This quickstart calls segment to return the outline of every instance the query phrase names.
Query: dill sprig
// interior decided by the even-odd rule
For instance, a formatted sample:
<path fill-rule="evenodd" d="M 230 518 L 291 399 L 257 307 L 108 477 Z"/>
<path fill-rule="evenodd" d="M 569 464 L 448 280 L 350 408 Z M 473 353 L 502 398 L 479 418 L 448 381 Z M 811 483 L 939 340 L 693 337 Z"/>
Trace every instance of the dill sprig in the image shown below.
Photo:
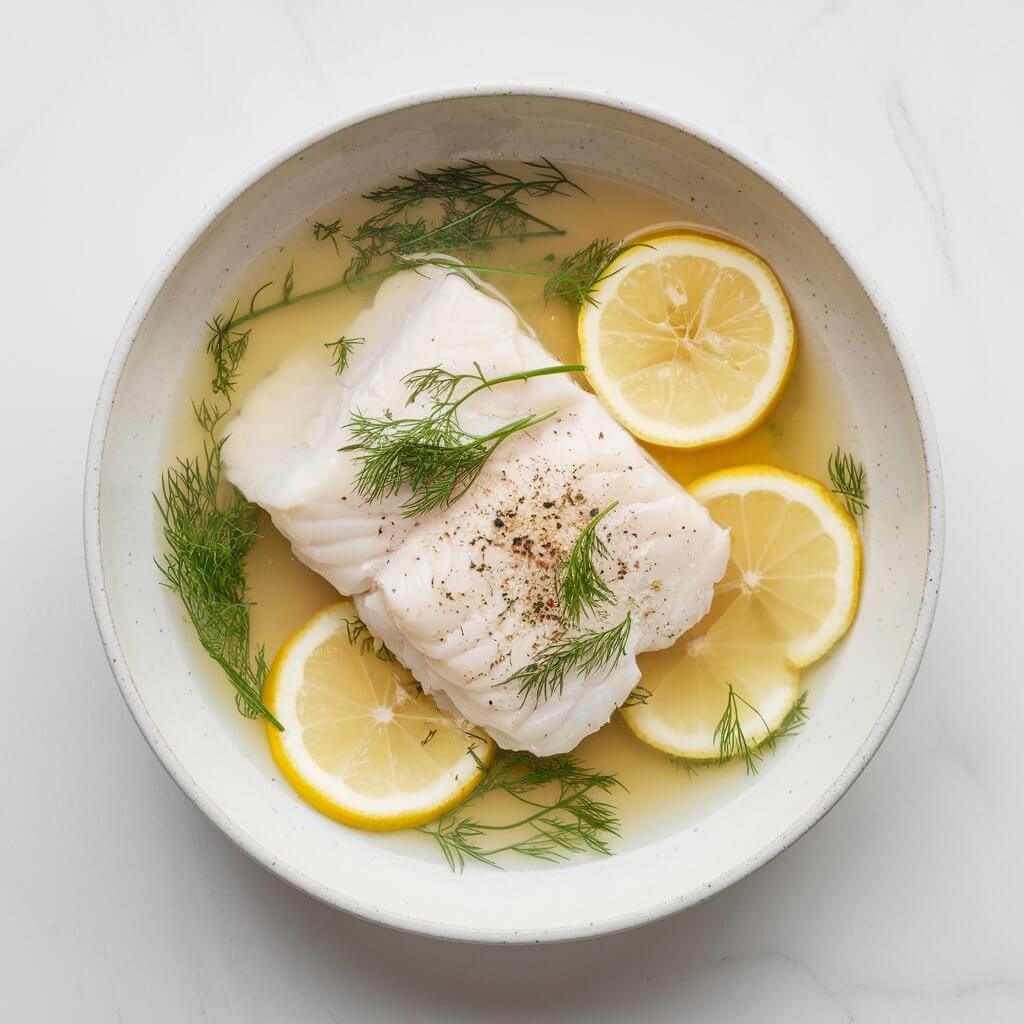
<path fill-rule="evenodd" d="M 652 695 L 651 691 L 639 684 L 630 694 L 620 707 L 625 708 L 640 706 L 648 704 Z"/>
<path fill-rule="evenodd" d="M 544 295 L 546 299 L 561 298 L 574 308 L 578 308 L 585 304 L 595 305 L 593 293 L 599 283 L 605 279 L 607 267 L 627 248 L 623 244 L 605 239 L 598 239 L 563 260 L 561 266 L 549 279 L 545 286 Z"/>
<path fill-rule="evenodd" d="M 238 711 L 250 718 L 264 717 L 280 730 L 284 728 L 262 701 L 262 691 L 268 670 L 262 645 L 251 655 L 249 606 L 244 561 L 257 537 L 261 509 L 224 480 L 222 458 L 223 438 L 218 437 L 218 429 L 228 410 L 251 332 L 237 330 L 236 307 L 229 316 L 215 316 L 207 325 L 211 332 L 206 349 L 214 361 L 213 394 L 224 396 L 224 404 L 205 399 L 193 404 L 193 412 L 205 436 L 202 456 L 179 460 L 162 474 L 160 495 L 153 495 L 162 521 L 167 552 L 157 565 L 165 584 L 180 597 L 202 647 L 219 666 L 235 688 Z"/>
<path fill-rule="evenodd" d="M 591 519 L 580 531 L 568 555 L 560 564 L 556 572 L 555 581 L 556 596 L 561 606 L 564 621 L 573 628 L 578 628 L 584 614 L 603 613 L 603 606 L 615 604 L 615 595 L 594 565 L 594 558 L 609 558 L 610 552 L 596 530 L 602 520 L 619 504 L 615 500 L 600 511 L 594 510 Z"/>
<path fill-rule="evenodd" d="M 455 374 L 437 366 L 415 371 L 402 379 L 408 390 L 407 406 L 424 394 L 431 399 L 431 407 L 424 417 L 395 418 L 390 411 L 374 418 L 355 411 L 348 426 L 353 442 L 339 450 L 353 453 L 359 465 L 355 481 L 355 490 L 368 502 L 398 494 L 405 485 L 411 493 L 402 506 L 403 515 L 410 517 L 453 502 L 467 492 L 496 448 L 511 435 L 541 423 L 556 413 L 528 414 L 480 436 L 464 430 L 458 421 L 458 407 L 479 392 L 502 384 L 546 375 L 582 371 L 581 365 L 543 367 L 488 379 L 478 365 L 475 373 Z M 472 385 L 458 395 L 463 383 Z"/>
<path fill-rule="evenodd" d="M 396 657 L 382 641 L 377 641 L 363 621 L 357 616 L 350 619 L 345 617 L 346 634 L 348 642 L 364 654 L 374 653 L 377 659 L 384 662 L 397 661 Z"/>
<path fill-rule="evenodd" d="M 316 221 L 313 226 L 313 234 L 314 240 L 319 241 L 329 240 L 332 244 L 336 253 L 340 257 L 340 251 L 337 240 L 337 236 L 341 231 L 341 222 L 339 218 L 333 221 L 327 223 Z"/>
<path fill-rule="evenodd" d="M 349 359 L 356 348 L 365 343 L 365 337 L 358 337 L 350 338 L 343 336 L 334 341 L 324 343 L 324 347 L 329 350 L 331 363 L 335 370 L 337 375 L 341 375 L 347 368 Z"/>
<path fill-rule="evenodd" d="M 237 709 L 248 717 L 264 717 L 279 729 L 283 728 L 263 702 L 261 694 L 267 671 L 263 647 L 259 645 L 253 658 L 250 653 L 250 625 L 244 559 L 258 536 L 260 509 L 222 479 L 222 440 L 215 439 L 214 430 L 226 411 L 204 401 L 193 408 L 207 435 L 202 456 L 179 460 L 161 476 L 161 494 L 154 497 L 162 519 L 167 550 L 162 562 L 157 563 L 166 585 L 180 597 L 202 647 L 219 666 L 235 688 Z"/>
<path fill-rule="evenodd" d="M 564 234 L 563 230 L 536 215 L 524 205 L 524 200 L 554 195 L 567 195 L 570 189 L 581 191 L 551 160 L 523 161 L 523 176 L 498 170 L 485 162 L 473 160 L 431 171 L 420 170 L 399 178 L 395 184 L 376 189 L 363 197 L 383 207 L 359 225 L 348 240 L 355 252 L 346 271 L 346 279 L 365 272 L 378 258 L 399 257 L 422 252 L 449 252 L 487 249 L 500 240 Z M 432 219 L 421 211 L 428 202 L 440 208 L 440 217 Z"/>
<path fill-rule="evenodd" d="M 525 752 L 499 751 L 480 784 L 463 803 L 434 822 L 417 830 L 433 838 L 453 871 L 462 871 L 469 860 L 497 868 L 501 854 L 514 854 L 548 862 L 564 861 L 572 854 L 587 852 L 610 856 L 609 840 L 618 837 L 620 825 L 615 807 L 603 798 L 622 786 L 614 775 L 598 773 L 584 766 L 578 759 L 567 754 L 541 758 Z M 524 813 L 500 824 L 484 823 L 467 810 L 473 803 L 494 792 L 502 792 L 522 806 Z M 469 748 L 479 765 L 483 766 L 473 747 Z"/>
<path fill-rule="evenodd" d="M 457 273 L 471 272 L 544 278 L 544 273 L 503 266 L 494 266 L 445 258 L 444 253 L 487 250 L 500 240 L 522 240 L 540 235 L 564 235 L 564 230 L 539 217 L 524 204 L 528 200 L 583 191 L 549 160 L 524 161 L 522 176 L 498 170 L 479 160 L 431 171 L 417 171 L 364 197 L 383 207 L 357 227 L 351 237 L 343 234 L 340 220 L 313 223 L 313 237 L 319 241 L 329 240 L 340 257 L 339 238 L 346 239 L 354 253 L 340 279 L 304 292 L 296 292 L 294 263 L 286 272 L 279 298 L 257 307 L 256 300 L 274 282 L 266 282 L 252 294 L 247 312 L 219 316 L 210 323 L 212 344 L 222 347 L 248 343 L 233 336 L 240 326 L 281 309 L 341 290 L 380 282 L 400 271 L 434 264 Z M 422 212 L 426 203 L 439 208 L 440 216 Z M 230 350 L 224 365 L 231 363 Z"/>
<path fill-rule="evenodd" d="M 832 490 L 841 497 L 848 512 L 855 518 L 862 517 L 869 506 L 865 500 L 866 488 L 866 474 L 862 463 L 858 463 L 851 454 L 845 452 L 837 445 L 828 460 L 828 474 L 832 484 Z"/>
<path fill-rule="evenodd" d="M 672 764 L 684 770 L 692 777 L 698 775 L 702 769 L 715 764 L 720 765 L 735 758 L 743 759 L 748 775 L 758 773 L 758 764 L 763 758 L 766 751 L 775 752 L 779 740 L 798 732 L 807 719 L 807 693 L 802 693 L 776 729 L 767 731 L 761 740 L 752 743 L 745 735 L 739 725 L 739 703 L 751 709 L 766 726 L 757 709 L 741 698 L 729 687 L 725 711 L 719 721 L 714 735 L 719 747 L 719 757 L 713 760 L 678 757 L 669 758 Z"/>
<path fill-rule="evenodd" d="M 498 685 L 516 686 L 524 704 L 530 697 L 537 704 L 563 692 L 565 679 L 570 671 L 579 670 L 584 676 L 608 669 L 624 656 L 632 625 L 631 612 L 627 612 L 625 618 L 616 625 L 605 630 L 592 630 L 577 635 L 564 637 L 544 647 L 533 661 L 523 666 Z"/>
<path fill-rule="evenodd" d="M 237 327 L 238 322 L 236 318 L 237 304 L 231 314 L 214 316 L 206 325 L 211 332 L 207 344 L 207 350 L 213 360 L 215 371 L 210 387 L 215 394 L 229 396 L 235 386 L 238 375 L 238 369 L 245 355 L 251 335 L 251 330 L 239 331 Z"/>
<path fill-rule="evenodd" d="M 807 720 L 806 693 L 801 694 L 796 702 L 775 730 L 770 728 L 758 710 L 736 692 L 729 683 L 725 710 L 716 726 L 714 737 L 719 747 L 718 764 L 735 759 L 743 760 L 748 775 L 758 773 L 758 762 L 763 758 L 765 750 L 774 752 L 779 740 L 798 731 Z M 765 727 L 765 736 L 755 743 L 749 739 L 743 729 L 740 720 L 741 705 L 753 712 Z"/>

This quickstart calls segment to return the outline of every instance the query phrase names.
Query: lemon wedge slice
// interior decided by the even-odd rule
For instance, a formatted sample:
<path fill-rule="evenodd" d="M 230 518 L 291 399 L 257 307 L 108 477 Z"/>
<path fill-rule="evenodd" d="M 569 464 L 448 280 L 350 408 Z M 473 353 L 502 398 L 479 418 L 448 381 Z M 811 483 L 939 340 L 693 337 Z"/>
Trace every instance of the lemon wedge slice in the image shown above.
<path fill-rule="evenodd" d="M 850 627 L 858 605 L 861 558 L 859 535 L 851 518 L 822 486 L 812 480 L 768 466 L 749 466 L 713 473 L 690 484 L 689 490 L 718 524 L 731 530 L 731 550 L 726 572 L 717 586 L 709 614 L 671 649 L 640 656 L 642 685 L 650 694 L 645 703 L 625 707 L 621 713 L 636 736 L 655 747 L 689 760 L 718 760 L 723 749 L 719 725 L 728 706 L 750 748 L 770 738 L 792 717 L 800 695 L 800 668 L 825 655 Z"/>
<path fill-rule="evenodd" d="M 794 327 L 789 305 L 777 278 L 765 262 L 742 246 L 694 232 L 654 236 L 624 250 L 606 269 L 579 317 L 580 352 L 591 385 L 615 417 L 638 438 L 657 444 L 685 448 L 703 447 L 739 437 L 763 421 L 777 401 L 791 372 L 795 351 Z"/>
<path fill-rule="evenodd" d="M 346 601 L 326 607 L 293 635 L 274 660 L 264 692 L 264 701 L 285 728 L 283 732 L 267 724 L 271 753 L 286 779 L 304 800 L 331 818 L 362 829 L 381 831 L 408 828 L 433 820 L 462 801 L 479 782 L 493 754 L 493 743 L 466 732 L 468 728 L 440 710 L 431 698 L 421 693 L 407 669 L 394 660 L 381 660 L 370 637 L 362 631 L 353 605 Z"/>

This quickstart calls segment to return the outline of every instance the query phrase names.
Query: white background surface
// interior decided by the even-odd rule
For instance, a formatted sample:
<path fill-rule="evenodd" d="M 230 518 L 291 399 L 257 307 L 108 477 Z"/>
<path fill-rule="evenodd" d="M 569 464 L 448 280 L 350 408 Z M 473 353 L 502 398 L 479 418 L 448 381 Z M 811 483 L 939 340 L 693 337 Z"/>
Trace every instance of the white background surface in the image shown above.
<path fill-rule="evenodd" d="M 1022 758 L 1021 582 L 1024 577 L 1022 502 L 1022 134 L 1024 7 L 1013 0 L 811 0 L 522 4 L 255 0 L 68 3 L 9 4 L 0 36 L 0 278 L 4 287 L 0 427 L 4 468 L 2 605 L 5 727 L 0 748 L 0 993 L 10 1022 L 357 1021 L 561 1021 L 1016 1022 L 1024 1020 Z M 914 344 L 938 424 L 947 483 L 947 567 L 934 634 L 914 691 L 880 753 L 841 804 L 802 841 L 754 876 L 688 913 L 629 934 L 555 948 L 458 947 L 389 932 L 318 905 L 249 862 L 181 795 L 146 747 L 114 687 L 91 619 L 81 555 L 80 500 L 87 427 L 108 354 L 133 299 L 162 253 L 200 208 L 277 148 L 351 111 L 430 87 L 506 80 L 541 81 L 606 91 L 666 108 L 721 135 L 779 171 L 872 271 Z"/>

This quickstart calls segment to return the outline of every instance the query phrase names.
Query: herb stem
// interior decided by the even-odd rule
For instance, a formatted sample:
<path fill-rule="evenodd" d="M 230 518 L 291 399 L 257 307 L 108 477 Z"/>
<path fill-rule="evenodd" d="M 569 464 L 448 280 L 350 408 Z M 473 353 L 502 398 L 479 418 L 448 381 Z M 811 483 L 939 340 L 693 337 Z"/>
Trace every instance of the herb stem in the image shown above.
<path fill-rule="evenodd" d="M 481 206 L 474 207 L 461 216 L 446 222 L 430 230 L 419 236 L 418 242 L 422 243 L 428 239 L 463 223 L 477 219 L 488 210 L 497 206 L 506 201 L 517 189 L 514 185 L 506 186 L 506 191 Z M 549 233 L 565 234 L 562 230 L 528 213 L 524 212 L 523 216 L 546 227 Z M 490 237 L 487 242 L 494 241 Z"/>
<path fill-rule="evenodd" d="M 483 390 L 488 390 L 497 385 L 518 381 L 522 382 L 535 378 L 549 375 L 579 372 L 584 372 L 585 368 L 582 364 L 561 364 L 518 372 L 494 378 L 489 378 L 472 388 L 452 404 L 452 408 L 456 409 L 474 395 Z M 546 418 L 554 413 L 553 412 L 547 414 Z"/>
<path fill-rule="evenodd" d="M 424 265 L 434 265 L 445 268 L 483 273 L 530 277 L 545 277 L 542 272 L 522 270 L 516 268 L 466 264 L 454 261 L 450 263 L 427 259 L 421 262 L 409 259 L 408 266 L 400 264 L 330 283 L 321 287 L 289 296 L 256 308 L 251 302 L 249 311 L 230 320 L 231 329 L 279 310 L 341 290 L 349 290 L 386 279 L 405 269 L 415 269 Z M 257 295 L 273 282 L 269 282 L 256 291 L 253 297 L 253 303 Z"/>

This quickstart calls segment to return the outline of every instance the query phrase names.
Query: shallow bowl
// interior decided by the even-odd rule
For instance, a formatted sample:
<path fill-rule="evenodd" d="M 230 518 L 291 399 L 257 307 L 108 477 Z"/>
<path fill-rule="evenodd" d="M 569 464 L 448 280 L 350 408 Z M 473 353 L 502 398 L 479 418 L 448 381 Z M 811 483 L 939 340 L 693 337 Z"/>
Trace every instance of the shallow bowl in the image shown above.
<path fill-rule="evenodd" d="M 764 864 L 819 820 L 849 787 L 878 747 L 907 695 L 920 660 L 935 606 L 942 547 L 941 484 L 933 430 L 908 348 L 875 293 L 844 251 L 779 181 L 704 132 L 665 116 L 597 97 L 519 90 L 430 97 L 349 120 L 285 153 L 212 207 L 165 258 L 141 297 L 116 347 L 100 394 L 88 455 L 85 507 L 87 565 L 96 617 L 115 677 L 147 741 L 181 788 L 226 834 L 271 871 L 330 904 L 372 920 L 427 934 L 479 941 L 541 941 L 599 934 L 646 922 L 698 902 Z M 871 510 L 864 537 L 866 569 L 861 611 L 851 634 L 816 676 L 812 719 L 747 786 L 705 817 L 651 841 L 632 840 L 614 857 L 542 869 L 468 870 L 463 876 L 389 838 L 346 830 L 301 803 L 274 769 L 258 726 L 226 711 L 224 700 L 211 694 L 210 672 L 153 569 L 160 542 L 151 494 L 163 467 L 166 427 L 200 339 L 195 325 L 228 300 L 254 254 L 264 252 L 324 203 L 380 183 L 412 167 L 439 165 L 460 157 L 531 158 L 538 156 L 614 174 L 673 196 L 698 196 L 709 217 L 730 233 L 755 242 L 789 289 L 799 323 L 811 326 L 837 368 L 857 425 L 856 449 L 869 468 Z"/>

